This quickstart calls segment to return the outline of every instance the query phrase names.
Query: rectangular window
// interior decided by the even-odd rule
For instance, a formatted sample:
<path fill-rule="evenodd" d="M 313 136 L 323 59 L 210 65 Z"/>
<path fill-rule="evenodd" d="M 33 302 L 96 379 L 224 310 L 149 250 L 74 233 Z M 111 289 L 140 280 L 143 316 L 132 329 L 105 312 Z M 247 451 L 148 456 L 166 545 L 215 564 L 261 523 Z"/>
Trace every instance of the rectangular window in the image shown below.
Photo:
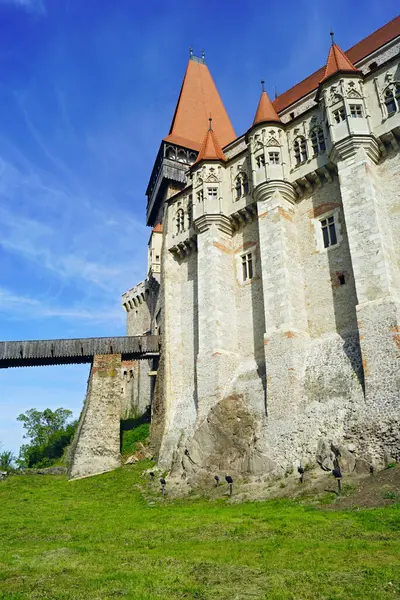
<path fill-rule="evenodd" d="M 217 188 L 208 188 L 208 199 L 211 200 L 216 200 L 217 198 Z"/>
<path fill-rule="evenodd" d="M 255 157 L 256 162 L 257 168 L 262 168 L 260 167 L 265 166 L 265 159 L 264 154 L 261 154 Z"/>
<path fill-rule="evenodd" d="M 337 238 L 336 227 L 335 223 L 334 216 L 329 217 L 325 218 L 320 221 L 321 225 L 324 245 L 325 248 L 336 245 L 337 243 Z"/>
<path fill-rule="evenodd" d="M 196 198 L 197 196 L 197 202 L 203 202 L 204 198 L 204 195 L 203 190 L 198 191 L 200 192 L 197 192 Z"/>
<path fill-rule="evenodd" d="M 340 107 L 340 108 L 332 112 L 336 123 L 340 123 L 340 122 L 345 120 L 345 112 L 344 107 Z"/>
<path fill-rule="evenodd" d="M 361 118 L 363 117 L 362 106 L 358 104 L 353 104 L 355 105 L 350 105 L 350 113 L 352 118 Z"/>
<path fill-rule="evenodd" d="M 280 161 L 279 158 L 279 152 L 269 152 L 269 164 L 273 164 L 278 165 Z"/>
<path fill-rule="evenodd" d="M 243 282 L 247 281 L 253 278 L 253 254 L 250 252 L 242 256 L 242 274 Z"/>

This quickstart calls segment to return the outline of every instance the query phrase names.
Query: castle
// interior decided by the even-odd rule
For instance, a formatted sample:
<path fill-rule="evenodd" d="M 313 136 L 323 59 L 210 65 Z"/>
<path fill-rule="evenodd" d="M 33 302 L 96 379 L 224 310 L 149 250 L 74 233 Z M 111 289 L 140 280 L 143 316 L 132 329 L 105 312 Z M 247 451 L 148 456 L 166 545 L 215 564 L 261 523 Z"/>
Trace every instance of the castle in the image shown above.
<path fill-rule="evenodd" d="M 152 441 L 161 467 L 186 478 L 217 470 L 252 475 L 282 475 L 296 464 L 319 463 L 326 469 L 339 454 L 350 470 L 366 470 L 372 462 L 379 467 L 400 456 L 400 16 L 345 52 L 332 40 L 325 66 L 272 101 L 263 88 L 249 131 L 237 138 L 203 56 L 190 56 L 169 134 L 162 140 L 147 189 L 147 223 L 151 228 L 146 279 L 123 295 L 128 335 L 161 334 L 162 358 L 135 363 L 131 371 L 132 406 L 141 413 L 152 404 Z"/>

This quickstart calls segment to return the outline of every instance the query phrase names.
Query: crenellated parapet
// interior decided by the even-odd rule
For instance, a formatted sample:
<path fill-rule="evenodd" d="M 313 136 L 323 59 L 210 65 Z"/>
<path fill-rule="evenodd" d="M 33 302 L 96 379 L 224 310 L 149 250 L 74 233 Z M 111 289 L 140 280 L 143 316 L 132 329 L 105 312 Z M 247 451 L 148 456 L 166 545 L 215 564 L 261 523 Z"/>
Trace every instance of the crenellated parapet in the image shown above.
<path fill-rule="evenodd" d="M 148 280 L 146 280 L 141 282 L 126 292 L 122 296 L 122 305 L 126 312 L 130 313 L 129 312 L 136 309 L 146 302 L 150 292 L 149 288 L 149 284 Z"/>

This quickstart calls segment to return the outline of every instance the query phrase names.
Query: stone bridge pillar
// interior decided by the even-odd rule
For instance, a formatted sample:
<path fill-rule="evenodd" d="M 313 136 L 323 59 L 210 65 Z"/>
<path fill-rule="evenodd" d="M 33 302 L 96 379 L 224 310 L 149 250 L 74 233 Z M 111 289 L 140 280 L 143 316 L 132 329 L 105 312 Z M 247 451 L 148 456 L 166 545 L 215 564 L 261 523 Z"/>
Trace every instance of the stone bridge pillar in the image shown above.
<path fill-rule="evenodd" d="M 123 383 L 120 353 L 110 355 L 95 355 L 92 363 L 85 402 L 72 448 L 72 454 L 69 471 L 69 475 L 71 479 L 86 477 L 115 469 L 121 465 L 120 446 L 120 434 L 121 400 Z"/>

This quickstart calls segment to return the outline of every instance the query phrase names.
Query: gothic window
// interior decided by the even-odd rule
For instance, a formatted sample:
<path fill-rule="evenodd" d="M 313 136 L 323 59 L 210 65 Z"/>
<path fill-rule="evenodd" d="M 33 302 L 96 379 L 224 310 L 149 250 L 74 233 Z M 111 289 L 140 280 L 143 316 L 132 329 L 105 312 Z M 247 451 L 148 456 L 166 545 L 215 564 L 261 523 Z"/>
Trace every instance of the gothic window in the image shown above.
<path fill-rule="evenodd" d="M 177 232 L 178 234 L 183 232 L 185 228 L 184 219 L 184 212 L 182 208 L 179 208 L 176 215 L 176 226 Z"/>
<path fill-rule="evenodd" d="M 338 124 L 343 121 L 345 120 L 345 111 L 343 106 L 342 106 L 334 111 L 333 112 L 333 116 L 336 123 Z"/>
<path fill-rule="evenodd" d="M 242 186 L 241 177 L 240 175 L 236 177 L 235 190 L 236 194 L 236 198 L 237 200 L 241 198 L 242 194 Z"/>
<path fill-rule="evenodd" d="M 269 152 L 269 164 L 272 165 L 278 165 L 280 162 L 279 152 Z"/>
<path fill-rule="evenodd" d="M 322 219 L 321 219 L 320 223 L 321 223 L 322 234 L 323 238 L 324 248 L 327 248 L 335 245 L 338 243 L 337 236 L 336 228 L 335 219 L 333 215 Z"/>
<path fill-rule="evenodd" d="M 255 161 L 256 161 L 257 168 L 262 168 L 260 167 L 265 166 L 265 158 L 263 153 L 255 157 Z"/>
<path fill-rule="evenodd" d="M 243 282 L 245 282 L 252 279 L 254 275 L 253 262 L 253 252 L 249 252 L 241 256 L 242 270 L 242 278 Z"/>
<path fill-rule="evenodd" d="M 246 174 L 244 173 L 242 177 L 243 196 L 247 196 L 249 192 L 249 184 L 248 179 Z"/>
<path fill-rule="evenodd" d="M 215 187 L 211 187 L 213 188 L 208 188 L 208 200 L 211 201 L 217 200 L 217 188 Z"/>
<path fill-rule="evenodd" d="M 325 139 L 322 127 L 317 127 L 312 130 L 311 136 L 311 143 L 314 156 L 320 154 L 324 153 L 326 149 Z"/>
<path fill-rule="evenodd" d="M 294 145 L 294 153 L 296 164 L 298 165 L 306 161 L 308 157 L 307 147 L 307 143 L 305 138 L 302 135 L 295 140 Z"/>
<path fill-rule="evenodd" d="M 398 111 L 400 107 L 400 83 L 398 83 L 393 86 L 387 88 L 384 95 L 384 100 L 387 111 L 389 117 Z"/>
<path fill-rule="evenodd" d="M 183 163 L 187 163 L 187 155 L 185 151 L 181 149 L 178 152 L 178 161 Z"/>
<path fill-rule="evenodd" d="M 238 200 L 242 197 L 248 195 L 249 189 L 249 185 L 247 176 L 245 173 L 241 173 L 236 177 L 235 184 L 235 190 L 236 200 Z"/>
<path fill-rule="evenodd" d="M 173 147 L 169 146 L 168 146 L 166 150 L 166 158 L 173 160 L 175 160 L 175 150 Z"/>
<path fill-rule="evenodd" d="M 199 190 L 201 191 L 198 191 L 196 195 L 197 201 L 198 203 L 203 202 L 204 198 L 204 195 L 203 190 Z"/>
<path fill-rule="evenodd" d="M 193 152 L 189 154 L 189 163 L 192 164 L 194 163 L 197 157 L 195 153 L 194 154 Z"/>
<path fill-rule="evenodd" d="M 187 208 L 187 214 L 188 228 L 190 228 L 192 224 L 193 214 L 193 209 L 192 194 L 189 195 L 189 196 Z"/>
<path fill-rule="evenodd" d="M 351 104 L 350 107 L 350 114 L 352 118 L 362 118 L 363 116 L 362 106 L 359 104 Z"/>

